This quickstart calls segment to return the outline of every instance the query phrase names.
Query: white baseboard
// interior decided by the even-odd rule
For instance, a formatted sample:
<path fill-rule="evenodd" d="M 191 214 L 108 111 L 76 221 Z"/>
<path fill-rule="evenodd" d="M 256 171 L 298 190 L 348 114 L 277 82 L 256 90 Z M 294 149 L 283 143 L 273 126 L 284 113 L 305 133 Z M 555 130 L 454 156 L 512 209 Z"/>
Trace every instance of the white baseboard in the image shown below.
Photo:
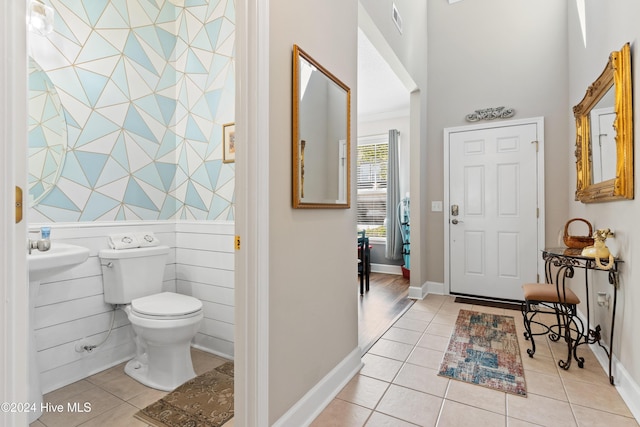
<path fill-rule="evenodd" d="M 444 283 L 440 282 L 427 282 L 428 288 L 428 293 L 431 294 L 444 295 L 446 294 L 445 290 Z"/>
<path fill-rule="evenodd" d="M 376 263 L 371 263 L 371 272 L 380 273 L 400 275 L 403 275 L 401 266 L 397 265 L 380 264 Z"/>
<path fill-rule="evenodd" d="M 612 370 L 611 374 L 614 378 L 614 385 L 622 398 L 638 423 L 640 423 L 640 385 L 633 380 L 629 373 L 615 356 L 615 353 L 612 358 Z M 609 360 L 605 350 L 595 343 L 588 345 L 598 360 L 606 375 L 609 375 Z M 587 325 L 587 320 L 581 311 L 578 310 L 578 317 L 582 320 L 583 324 Z M 602 344 L 609 350 L 611 348 L 603 342 Z M 594 327 L 590 324 L 590 328 Z"/>
<path fill-rule="evenodd" d="M 208 353 L 218 356 L 222 358 L 234 361 L 234 356 L 233 354 L 229 354 L 226 352 L 222 352 L 197 343 L 192 343 L 191 346 L 192 347 L 202 351 Z"/>
<path fill-rule="evenodd" d="M 638 423 L 640 423 L 640 386 L 633 380 L 628 372 L 620 362 L 614 356 L 612 369 L 616 387 L 619 393 L 625 402 Z"/>
<path fill-rule="evenodd" d="M 362 367 L 361 354 L 361 349 L 358 346 L 310 390 L 280 418 L 273 425 L 273 427 L 293 427 L 308 426 L 322 411 Z"/>
<path fill-rule="evenodd" d="M 409 287 L 408 297 L 412 299 L 423 299 L 429 294 L 445 295 L 444 287 L 444 283 L 426 281 L 428 282 L 423 283 L 421 287 Z"/>
<path fill-rule="evenodd" d="M 628 372 L 615 356 L 612 357 L 612 372 L 611 374 L 614 378 L 614 385 L 622 398 L 637 421 L 640 422 L 640 387 L 633 379 Z M 598 344 L 590 344 L 589 346 L 607 375 L 608 375 L 608 365 L 609 361 L 605 351 Z"/>
<path fill-rule="evenodd" d="M 409 287 L 408 296 L 408 298 L 414 299 L 418 299 L 422 300 L 428 293 L 428 282 L 424 282 L 421 287 L 411 286 Z"/>

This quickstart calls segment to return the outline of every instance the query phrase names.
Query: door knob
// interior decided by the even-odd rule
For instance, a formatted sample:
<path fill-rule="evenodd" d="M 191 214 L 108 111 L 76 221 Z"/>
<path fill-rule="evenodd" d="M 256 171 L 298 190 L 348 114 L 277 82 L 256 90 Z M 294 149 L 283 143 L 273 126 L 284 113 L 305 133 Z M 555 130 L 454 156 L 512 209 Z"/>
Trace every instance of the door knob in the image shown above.
<path fill-rule="evenodd" d="M 464 222 L 461 220 L 455 219 L 455 218 L 451 220 L 452 224 L 455 224 L 453 225 Z"/>

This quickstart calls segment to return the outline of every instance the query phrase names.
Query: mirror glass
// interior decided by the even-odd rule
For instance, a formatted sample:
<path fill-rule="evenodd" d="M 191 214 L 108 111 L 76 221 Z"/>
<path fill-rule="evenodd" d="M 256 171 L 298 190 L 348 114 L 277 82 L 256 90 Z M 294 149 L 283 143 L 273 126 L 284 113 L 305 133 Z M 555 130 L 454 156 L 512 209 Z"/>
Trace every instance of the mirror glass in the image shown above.
<path fill-rule="evenodd" d="M 28 192 L 31 205 L 37 204 L 56 184 L 61 172 L 67 147 L 67 125 L 60 99 L 54 86 L 46 74 L 33 58 L 29 58 L 29 64 L 28 137 L 29 156 L 28 161 Z"/>
<path fill-rule="evenodd" d="M 611 86 L 590 112 L 591 133 L 592 167 L 593 172 L 591 183 L 594 184 L 616 178 L 616 138 L 614 124 L 616 115 L 614 110 L 615 92 L 612 84 Z"/>
<path fill-rule="evenodd" d="M 293 94 L 293 207 L 300 208 L 327 207 L 325 208 L 348 208 L 350 201 L 350 89 L 298 47 L 294 45 Z"/>
<path fill-rule="evenodd" d="M 584 99 L 573 108 L 576 121 L 576 166 L 577 174 L 576 199 L 585 203 L 598 202 L 621 199 L 633 199 L 633 124 L 630 47 L 628 43 L 620 50 L 612 52 L 603 73 L 588 87 Z"/>

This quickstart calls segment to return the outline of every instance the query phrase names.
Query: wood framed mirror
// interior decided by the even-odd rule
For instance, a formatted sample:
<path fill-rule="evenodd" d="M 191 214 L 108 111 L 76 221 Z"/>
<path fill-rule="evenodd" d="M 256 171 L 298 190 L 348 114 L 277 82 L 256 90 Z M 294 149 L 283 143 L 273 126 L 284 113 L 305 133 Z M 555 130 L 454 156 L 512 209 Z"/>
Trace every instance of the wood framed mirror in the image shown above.
<path fill-rule="evenodd" d="M 350 88 L 343 83 L 296 45 L 293 45 L 293 140 L 293 208 L 350 208 Z"/>
<path fill-rule="evenodd" d="M 576 200 L 587 203 L 634 198 L 633 141 L 633 120 L 630 46 L 628 42 L 618 51 L 612 52 L 604 71 L 593 84 L 589 86 L 582 101 L 573 108 L 576 124 L 576 167 L 577 173 Z"/>

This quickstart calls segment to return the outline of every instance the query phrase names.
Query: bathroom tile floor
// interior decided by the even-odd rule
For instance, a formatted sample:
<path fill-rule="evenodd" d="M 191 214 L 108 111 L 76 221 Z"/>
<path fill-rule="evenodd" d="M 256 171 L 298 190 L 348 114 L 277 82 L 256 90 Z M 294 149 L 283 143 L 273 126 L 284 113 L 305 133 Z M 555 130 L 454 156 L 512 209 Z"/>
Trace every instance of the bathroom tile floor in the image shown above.
<path fill-rule="evenodd" d="M 46 394 L 43 401 L 55 404 L 80 403 L 81 408 L 85 401 L 91 403 L 91 411 L 85 412 L 75 412 L 45 413 L 36 421 L 29 427 L 74 427 L 78 426 L 87 427 L 148 427 L 147 423 L 141 421 L 133 416 L 136 412 L 166 395 L 168 393 L 146 387 L 124 374 L 124 363 Z M 195 372 L 200 375 L 226 362 L 227 360 L 209 353 L 192 348 L 192 358 Z M 233 418 L 222 427 L 233 427 Z"/>
<path fill-rule="evenodd" d="M 526 350 L 531 344 L 523 338 L 522 314 L 518 311 L 455 303 L 451 296 L 429 295 L 424 300 L 416 302 L 371 348 L 363 357 L 364 366 L 315 420 L 310 427 L 351 427 L 472 426 L 476 427 L 491 426 L 525 427 L 530 426 L 623 426 L 638 427 L 638 424 L 615 388 L 609 384 L 607 375 L 590 350 L 583 345 L 578 354 L 585 358 L 584 368 L 580 370 L 575 363 L 566 371 L 558 367 L 557 360 L 565 356 L 566 346 L 539 336 L 536 342 L 537 351 L 533 358 L 528 357 Z M 460 308 L 509 315 L 515 318 L 528 393 L 526 398 L 437 376 L 439 366 Z"/>

